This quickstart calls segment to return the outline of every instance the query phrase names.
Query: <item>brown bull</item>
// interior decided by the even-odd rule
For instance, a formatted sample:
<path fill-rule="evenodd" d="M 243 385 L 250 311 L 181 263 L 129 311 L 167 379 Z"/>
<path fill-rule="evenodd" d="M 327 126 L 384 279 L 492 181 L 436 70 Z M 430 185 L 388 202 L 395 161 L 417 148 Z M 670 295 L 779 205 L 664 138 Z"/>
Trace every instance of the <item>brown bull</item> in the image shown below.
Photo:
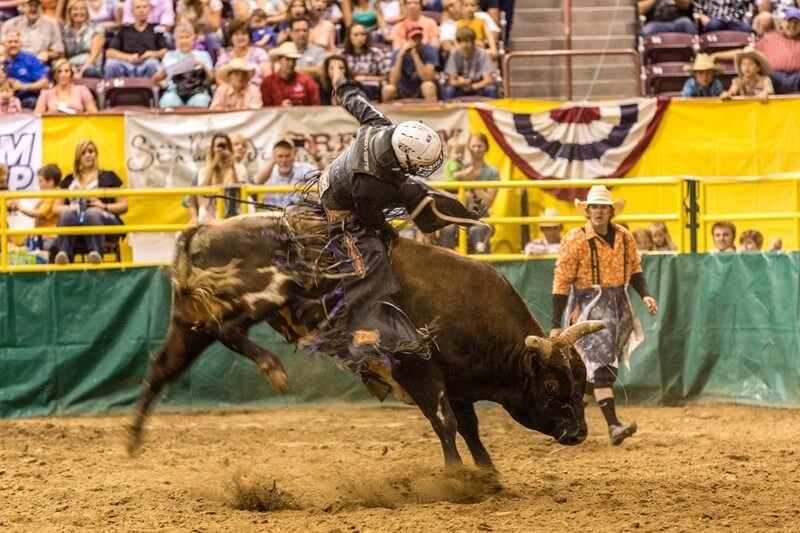
<path fill-rule="evenodd" d="M 397 398 L 417 405 L 430 422 L 442 444 L 446 466 L 461 464 L 454 435 L 460 432 L 478 466 L 495 468 L 480 439 L 474 402 L 485 399 L 499 403 L 522 425 L 551 436 L 564 445 L 581 443 L 587 435 L 582 399 L 586 371 L 572 345 L 578 337 L 603 328 L 602 322 L 585 323 L 567 329 L 557 338 L 549 339 L 511 284 L 492 267 L 446 250 L 395 237 L 390 249 L 394 272 L 403 289 L 396 300 L 417 327 L 438 323 L 431 360 L 402 356 L 390 367 L 371 359 L 351 368 L 359 373 L 372 393 L 383 399 L 391 389 Z M 317 274 L 323 271 L 326 253 L 319 253 L 326 241 L 324 221 L 307 215 L 241 217 L 185 231 L 176 245 L 171 319 L 165 342 L 153 355 L 130 431 L 129 451 L 134 451 L 140 443 L 142 426 L 149 409 L 163 387 L 184 371 L 215 340 L 252 360 L 280 393 L 287 389 L 287 378 L 278 357 L 247 339 L 249 327 L 265 320 L 289 341 L 306 345 L 330 316 L 332 303 L 327 300 L 338 281 Z M 303 275 L 289 265 L 310 265 Z"/>

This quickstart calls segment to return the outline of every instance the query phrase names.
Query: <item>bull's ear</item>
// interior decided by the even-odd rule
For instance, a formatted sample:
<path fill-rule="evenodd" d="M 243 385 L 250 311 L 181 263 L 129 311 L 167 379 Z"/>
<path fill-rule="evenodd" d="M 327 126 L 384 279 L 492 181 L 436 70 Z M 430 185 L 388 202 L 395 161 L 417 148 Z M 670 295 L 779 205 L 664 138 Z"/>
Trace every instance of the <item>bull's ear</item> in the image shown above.
<path fill-rule="evenodd" d="M 525 343 L 527 348 L 536 352 L 542 360 L 548 360 L 551 354 L 553 347 L 552 341 L 548 338 L 531 335 L 526 338 Z"/>

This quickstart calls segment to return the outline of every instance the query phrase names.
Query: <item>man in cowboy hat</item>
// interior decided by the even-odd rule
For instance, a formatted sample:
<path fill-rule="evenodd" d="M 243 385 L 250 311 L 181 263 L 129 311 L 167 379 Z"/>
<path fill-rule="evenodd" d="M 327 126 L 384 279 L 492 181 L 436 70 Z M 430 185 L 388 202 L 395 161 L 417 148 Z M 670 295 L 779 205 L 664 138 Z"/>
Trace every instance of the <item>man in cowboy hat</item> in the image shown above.
<path fill-rule="evenodd" d="M 710 55 L 703 53 L 698 53 L 695 57 L 694 63 L 690 66 L 685 66 L 684 70 L 693 75 L 685 82 L 682 92 L 682 97 L 718 97 L 723 93 L 724 89 L 722 83 L 716 76 L 723 72 L 723 68 L 715 63 L 713 59 Z"/>
<path fill-rule="evenodd" d="M 307 75 L 296 71 L 296 64 L 301 55 L 298 50 L 296 44 L 290 41 L 286 41 L 278 47 L 273 48 L 269 52 L 271 58 L 279 63 L 278 71 L 266 77 L 262 80 L 260 88 L 264 107 L 280 106 L 287 107 L 303 105 L 319 105 L 320 101 L 318 84 Z"/>
<path fill-rule="evenodd" d="M 260 89 L 249 83 L 255 74 L 255 67 L 249 64 L 242 58 L 234 58 L 217 70 L 217 79 L 220 83 L 214 93 L 210 108 L 211 110 L 232 111 L 241 110 L 258 109 L 263 106 Z"/>
<path fill-rule="evenodd" d="M 621 213 L 624 207 L 624 199 L 612 200 L 610 191 L 605 186 L 592 186 L 585 202 L 576 201 L 577 209 L 588 219 L 585 226 L 571 230 L 563 239 L 556 265 L 553 287 L 553 308 L 551 337 L 560 335 L 562 317 L 567 310 L 565 324 L 593 320 L 604 320 L 607 328 L 583 338 L 575 344 L 586 366 L 587 384 L 584 399 L 587 403 L 593 391 L 607 424 L 611 445 L 618 445 L 637 431 L 636 423 L 623 424 L 617 419 L 613 388 L 620 362 L 638 342 L 632 343 L 633 332 L 638 330 L 638 341 L 641 342 L 641 327 L 633 314 L 626 287 L 630 284 L 642 298 L 651 316 L 657 313 L 657 302 L 648 293 L 647 284 L 642 272 L 634 238 L 623 226 L 611 222 L 612 217 Z"/>
<path fill-rule="evenodd" d="M 548 221 L 539 223 L 539 227 L 545 237 L 532 240 L 526 244 L 524 252 L 529 255 L 557 254 L 560 250 L 561 234 L 563 230 L 563 226 L 560 222 L 554 221 Z M 544 211 L 542 216 L 548 218 L 553 218 L 561 216 L 559 212 L 555 207 L 547 207 Z"/>

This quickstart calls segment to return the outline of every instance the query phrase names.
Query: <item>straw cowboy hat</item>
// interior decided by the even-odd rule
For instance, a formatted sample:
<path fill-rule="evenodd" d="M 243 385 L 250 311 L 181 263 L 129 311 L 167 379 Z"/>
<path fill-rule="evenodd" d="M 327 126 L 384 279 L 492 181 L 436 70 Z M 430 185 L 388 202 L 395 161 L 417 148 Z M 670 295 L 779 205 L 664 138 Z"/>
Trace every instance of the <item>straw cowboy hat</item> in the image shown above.
<path fill-rule="evenodd" d="M 559 217 L 560 215 L 559 211 L 553 207 L 547 207 L 541 216 L 551 218 Z M 557 222 L 543 222 L 539 224 L 539 228 L 548 228 L 561 227 L 562 225 L 561 223 L 556 221 Z"/>
<path fill-rule="evenodd" d="M 706 71 L 711 70 L 718 74 L 724 73 L 724 69 L 721 65 L 716 65 L 714 59 L 709 54 L 703 53 L 698 53 L 695 57 L 693 64 L 684 66 L 684 71 L 690 73 L 701 71 Z"/>
<path fill-rule="evenodd" d="M 743 59 L 750 58 L 758 64 L 760 68 L 760 75 L 765 76 L 769 74 L 771 70 L 771 66 L 768 59 L 760 52 L 751 48 L 746 48 L 744 51 L 736 55 L 735 60 L 736 71 L 741 77 L 741 63 Z"/>
<path fill-rule="evenodd" d="M 269 50 L 269 54 L 272 59 L 276 60 L 282 57 L 285 57 L 293 59 L 298 59 L 302 57 L 302 55 L 299 51 L 296 44 L 291 41 L 286 41 L 280 45 Z"/>
<path fill-rule="evenodd" d="M 579 212 L 588 218 L 587 206 L 592 205 L 609 205 L 614 207 L 615 215 L 620 215 L 624 209 L 626 200 L 622 199 L 612 200 L 610 191 L 604 186 L 599 185 L 591 187 L 585 201 L 575 200 L 575 206 Z"/>
<path fill-rule="evenodd" d="M 245 73 L 247 84 L 252 79 L 256 71 L 255 67 L 247 64 L 245 60 L 241 58 L 235 58 L 228 62 L 217 70 L 217 78 L 224 83 L 228 83 L 228 78 L 231 73 L 237 71 Z"/>

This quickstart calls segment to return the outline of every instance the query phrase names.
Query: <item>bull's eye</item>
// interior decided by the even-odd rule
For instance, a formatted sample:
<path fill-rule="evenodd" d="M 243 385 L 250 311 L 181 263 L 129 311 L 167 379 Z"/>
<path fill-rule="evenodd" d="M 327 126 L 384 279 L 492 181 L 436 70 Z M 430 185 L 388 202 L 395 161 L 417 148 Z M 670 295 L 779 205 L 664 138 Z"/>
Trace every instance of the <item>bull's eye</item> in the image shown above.
<path fill-rule="evenodd" d="M 557 381 L 555 380 L 549 380 L 545 381 L 545 387 L 546 391 L 550 394 L 555 394 L 558 392 L 559 386 Z"/>

